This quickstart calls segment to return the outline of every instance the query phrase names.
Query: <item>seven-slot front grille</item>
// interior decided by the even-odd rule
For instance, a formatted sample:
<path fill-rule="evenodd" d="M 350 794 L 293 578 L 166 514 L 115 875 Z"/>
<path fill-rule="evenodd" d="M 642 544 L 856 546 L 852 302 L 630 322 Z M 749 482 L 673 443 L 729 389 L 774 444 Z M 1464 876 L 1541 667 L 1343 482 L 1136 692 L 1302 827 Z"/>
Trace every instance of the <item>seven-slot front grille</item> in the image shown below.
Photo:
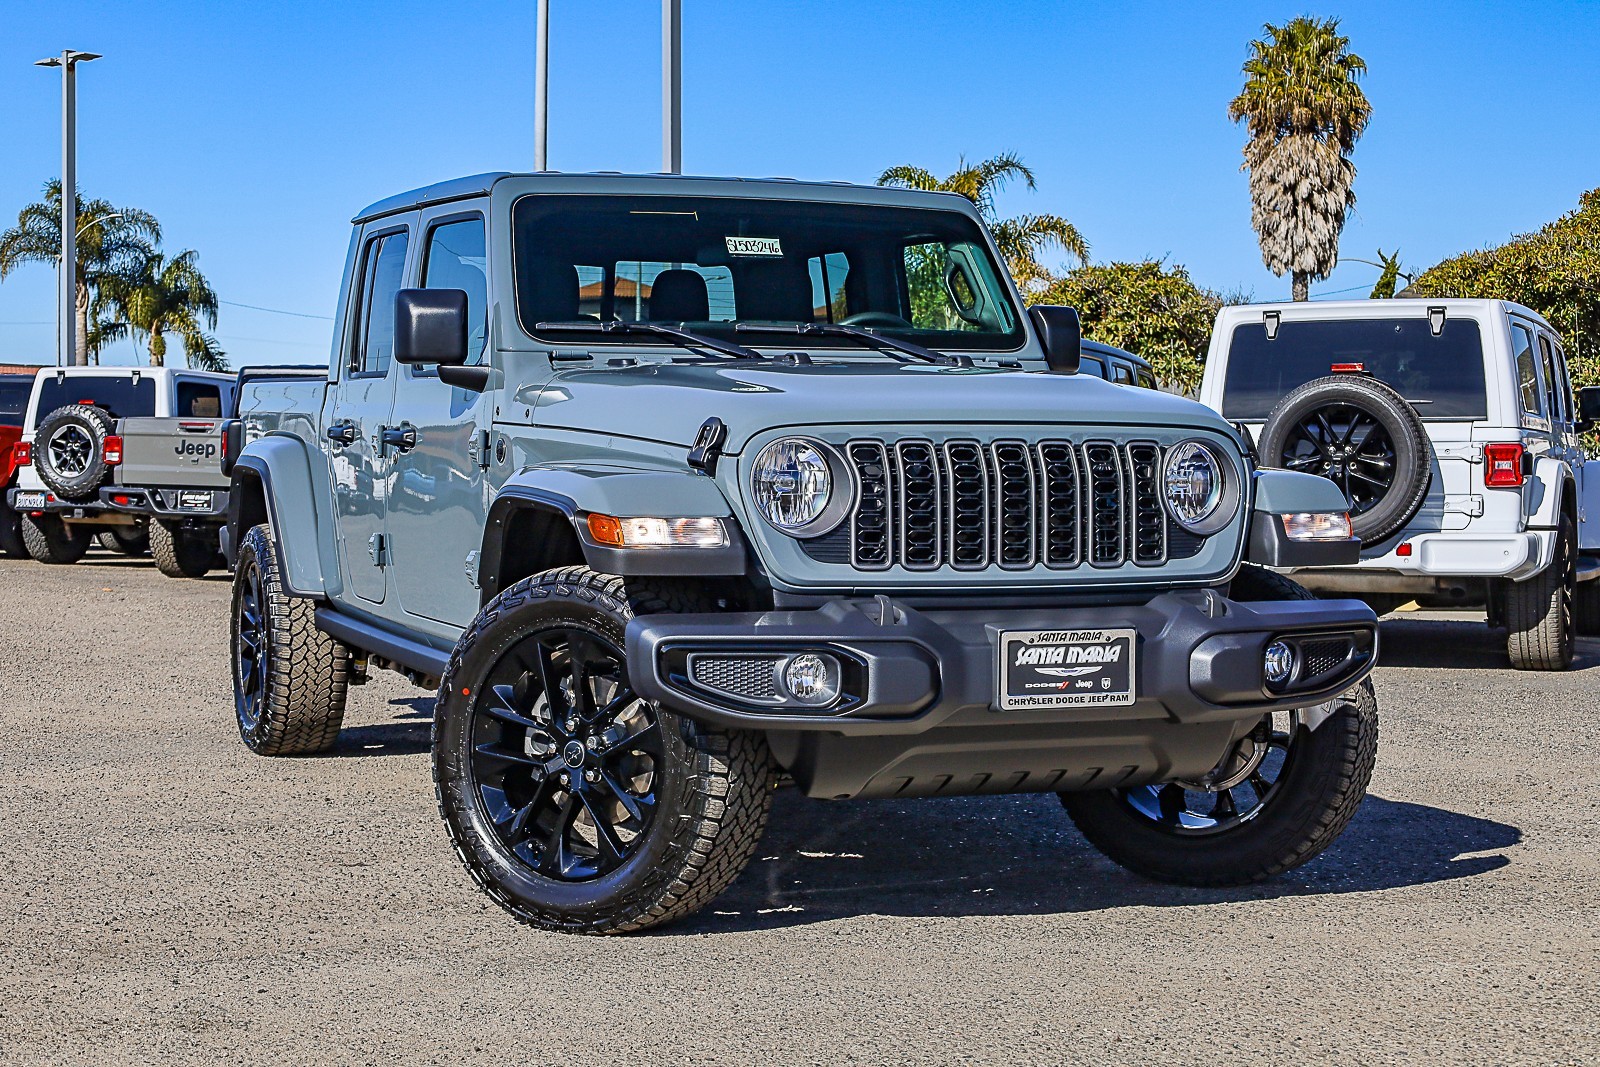
<path fill-rule="evenodd" d="M 899 564 L 909 570 L 933 570 L 946 565 L 957 570 L 1101 567 L 1160 564 L 1173 555 L 1192 555 L 1200 547 L 1171 524 L 1165 512 L 1160 485 L 1163 448 L 1154 442 L 977 440 L 956 439 L 940 442 L 913 438 L 896 441 L 854 440 L 842 448 L 860 483 L 860 498 L 848 519 L 835 533 L 806 544 L 807 552 L 822 561 L 848 563 L 862 570 L 883 570 Z"/>

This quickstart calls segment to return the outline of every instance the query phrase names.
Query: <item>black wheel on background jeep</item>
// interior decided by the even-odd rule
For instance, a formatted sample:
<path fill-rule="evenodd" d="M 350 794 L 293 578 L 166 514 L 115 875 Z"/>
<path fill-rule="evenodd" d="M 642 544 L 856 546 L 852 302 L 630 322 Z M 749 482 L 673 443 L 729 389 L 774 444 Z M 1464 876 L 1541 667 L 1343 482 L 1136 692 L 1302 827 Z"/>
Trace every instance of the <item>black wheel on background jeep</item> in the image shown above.
<path fill-rule="evenodd" d="M 1260 453 L 1263 465 L 1325 476 L 1341 487 L 1349 504 L 1354 533 L 1369 547 L 1402 530 L 1420 508 L 1431 484 L 1432 456 L 1428 437 L 1416 410 L 1395 389 L 1380 381 L 1357 374 L 1338 374 L 1309 381 L 1290 392 L 1272 409 L 1262 430 Z"/>
<path fill-rule="evenodd" d="M 167 520 L 153 520 L 149 527 L 150 549 L 160 573 L 168 577 L 198 578 L 204 576 L 211 568 L 217 553 L 217 547 L 195 533 Z"/>
<path fill-rule="evenodd" d="M 1503 612 L 1507 633 L 1507 651 L 1513 667 L 1520 670 L 1567 670 L 1573 661 L 1576 629 L 1575 609 L 1577 548 L 1574 521 L 1564 512 L 1558 525 L 1555 556 L 1550 566 L 1525 581 L 1503 583 L 1504 605 Z"/>
<path fill-rule="evenodd" d="M 294 755 L 320 752 L 332 746 L 338 736 L 345 707 L 350 657 L 348 649 L 315 627 L 313 601 L 285 594 L 269 528 L 261 524 L 248 531 L 240 546 L 233 587 L 231 640 L 236 716 L 242 740 L 260 755 Z"/>
<path fill-rule="evenodd" d="M 1110 859 L 1151 879 L 1185 885 L 1226 886 L 1259 882 L 1303 864 L 1324 850 L 1345 828 L 1365 794 L 1375 762 L 1378 729 L 1376 698 L 1369 679 L 1326 705 L 1264 716 L 1248 735 L 1236 742 L 1213 770 L 1197 779 L 1090 792 L 1061 794 L 1062 803 L 1085 837 Z M 1240 600 L 1315 599 L 1289 578 L 1246 564 L 1234 581 L 1231 596 Z"/>
<path fill-rule="evenodd" d="M 136 557 L 149 553 L 151 548 L 149 534 L 142 528 L 130 526 L 108 528 L 100 531 L 96 536 L 96 540 L 103 549 L 118 554 Z"/>
<path fill-rule="evenodd" d="M 100 487 L 109 481 L 111 467 L 105 462 L 104 449 L 105 438 L 114 432 L 115 420 L 105 409 L 89 404 L 71 404 L 56 408 L 39 421 L 34 435 L 33 462 L 40 478 L 61 500 L 84 501 L 93 499 Z"/>
<path fill-rule="evenodd" d="M 40 563 L 55 565 L 73 564 L 82 559 L 89 549 L 92 538 L 88 531 L 67 524 L 57 517 L 49 514 L 34 516 L 25 514 L 21 518 L 21 534 L 28 556 Z"/>
<path fill-rule="evenodd" d="M 682 587 L 605 575 L 576 566 L 537 574 L 502 591 L 480 614 L 459 642 L 443 681 L 435 716 L 433 762 L 440 811 L 457 851 L 473 878 L 504 908 L 525 923 L 565 932 L 609 934 L 640 930 L 690 914 L 717 896 L 743 870 L 761 838 L 769 808 L 773 773 L 764 737 L 748 732 L 711 730 L 639 699 L 629 687 L 622 648 L 625 625 L 635 615 L 702 608 Z"/>

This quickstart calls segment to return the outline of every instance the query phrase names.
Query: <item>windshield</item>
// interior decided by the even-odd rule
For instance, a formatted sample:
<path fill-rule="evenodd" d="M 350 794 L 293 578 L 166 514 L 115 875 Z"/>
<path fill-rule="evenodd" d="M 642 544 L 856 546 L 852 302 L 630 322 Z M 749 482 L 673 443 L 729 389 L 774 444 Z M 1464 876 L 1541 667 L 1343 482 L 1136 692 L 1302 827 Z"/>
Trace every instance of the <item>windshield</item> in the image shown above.
<path fill-rule="evenodd" d="M 959 212 L 795 201 L 692 197 L 528 196 L 519 200 L 512 211 L 518 318 L 528 333 L 588 345 L 601 339 L 594 334 L 536 328 L 539 323 L 624 321 L 686 324 L 696 332 L 733 339 L 738 323 L 828 323 L 860 326 L 935 350 L 1016 349 L 1024 340 L 1018 316 L 976 223 Z M 793 347 L 801 343 L 794 335 L 738 333 L 739 344 Z M 859 341 L 842 336 L 807 335 L 804 346 L 863 349 Z M 620 333 L 605 338 L 614 343 L 673 343 L 670 338 Z"/>
<path fill-rule="evenodd" d="M 1426 318 L 1401 318 L 1281 322 L 1275 340 L 1268 340 L 1263 323 L 1243 324 L 1235 328 L 1228 353 L 1224 389 L 1223 416 L 1233 419 L 1264 419 L 1283 396 L 1304 383 L 1339 371 L 1365 373 L 1399 390 L 1423 419 L 1481 419 L 1487 416 L 1485 374 L 1479 326 L 1474 320 L 1451 316 L 1436 336 Z"/>

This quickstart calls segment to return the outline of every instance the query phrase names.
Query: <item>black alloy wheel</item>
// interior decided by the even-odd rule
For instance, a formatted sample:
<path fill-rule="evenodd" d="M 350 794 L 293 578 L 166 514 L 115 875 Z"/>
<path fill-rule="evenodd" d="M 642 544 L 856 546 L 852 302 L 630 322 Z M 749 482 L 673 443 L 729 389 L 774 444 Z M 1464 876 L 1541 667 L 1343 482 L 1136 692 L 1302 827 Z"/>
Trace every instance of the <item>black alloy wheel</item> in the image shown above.
<path fill-rule="evenodd" d="M 559 626 L 528 635 L 507 650 L 477 694 L 472 720 L 473 768 L 479 799 L 502 845 L 543 876 L 562 881 L 584 881 L 612 872 L 634 852 L 655 817 L 657 783 L 664 754 L 660 723 L 653 709 L 628 687 L 621 651 L 603 634 L 574 626 Z"/>
<path fill-rule="evenodd" d="M 1165 833 L 1193 837 L 1225 832 L 1254 817 L 1268 802 L 1291 769 L 1296 741 L 1302 730 L 1299 711 L 1266 715 L 1247 736 L 1237 742 L 1217 768 L 1198 779 L 1175 781 L 1114 791 L 1129 808 Z"/>
<path fill-rule="evenodd" d="M 236 595 L 234 649 L 236 714 L 243 735 L 254 735 L 259 729 L 264 712 L 269 634 L 263 609 L 264 595 L 260 567 L 253 558 L 236 575 Z"/>
<path fill-rule="evenodd" d="M 1396 452 L 1394 444 L 1382 423 L 1369 412 L 1349 404 L 1331 404 L 1312 411 L 1297 422 L 1289 434 L 1277 464 L 1285 469 L 1318 475 L 1330 479 L 1343 490 L 1353 516 L 1367 513 L 1393 489 L 1396 472 Z"/>

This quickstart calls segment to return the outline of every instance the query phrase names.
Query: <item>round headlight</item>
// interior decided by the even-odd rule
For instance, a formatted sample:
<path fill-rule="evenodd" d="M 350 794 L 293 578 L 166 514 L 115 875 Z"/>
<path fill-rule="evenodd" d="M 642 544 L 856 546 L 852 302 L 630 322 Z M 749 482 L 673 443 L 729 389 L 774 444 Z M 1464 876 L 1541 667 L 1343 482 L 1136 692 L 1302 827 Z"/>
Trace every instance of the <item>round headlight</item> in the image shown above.
<path fill-rule="evenodd" d="M 757 455 L 751 474 L 753 502 L 765 519 L 780 530 L 798 536 L 815 536 L 829 531 L 843 518 L 843 507 L 829 507 L 847 494 L 838 491 L 843 481 L 842 464 L 831 454 L 833 450 L 820 442 L 802 438 L 783 438 L 768 445 Z"/>
<path fill-rule="evenodd" d="M 1167 509 L 1174 519 L 1187 530 L 1201 534 L 1216 533 L 1230 517 L 1222 508 L 1227 487 L 1224 463 L 1210 447 L 1198 441 L 1185 441 L 1171 447 L 1164 462 L 1163 481 Z"/>

